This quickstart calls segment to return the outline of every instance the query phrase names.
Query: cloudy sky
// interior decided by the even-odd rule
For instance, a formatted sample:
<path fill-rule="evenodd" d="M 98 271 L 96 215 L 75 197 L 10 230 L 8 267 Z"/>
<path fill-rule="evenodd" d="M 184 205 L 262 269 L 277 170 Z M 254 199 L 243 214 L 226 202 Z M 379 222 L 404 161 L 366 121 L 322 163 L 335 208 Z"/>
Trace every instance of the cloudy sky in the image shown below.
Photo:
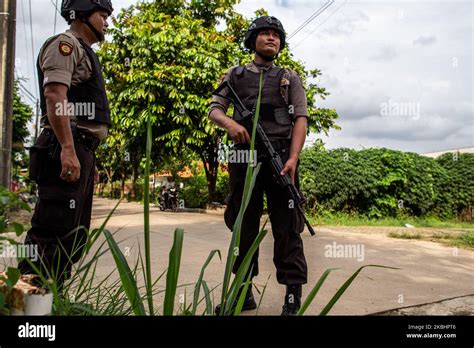
<path fill-rule="evenodd" d="M 336 109 L 340 117 L 337 122 L 342 127 L 342 131 L 331 131 L 328 137 L 322 137 L 328 148 L 347 147 L 357 149 L 372 147 L 383 147 L 421 153 L 464 147 L 474 146 L 473 79 L 473 1 L 366 1 L 336 0 L 288 41 L 296 58 L 304 62 L 309 69 L 318 68 L 323 72 L 318 83 L 332 94 L 325 100 L 315 100 L 318 106 Z M 43 42 L 54 33 L 55 13 L 54 0 L 31 0 L 31 26 L 30 21 L 29 0 L 18 0 L 17 21 L 16 74 L 30 79 L 23 85 L 36 96 L 33 63 Z M 290 35 L 307 19 L 325 5 L 328 1 L 302 0 L 270 0 L 264 1 L 244 0 L 237 6 L 238 12 L 250 17 L 256 9 L 263 8 L 281 20 Z M 133 4 L 134 0 L 112 0 L 116 9 Z M 56 33 L 66 30 L 66 24 L 58 14 L 56 21 Z M 308 144 L 317 136 L 311 135 Z M 33 61 L 32 42 L 34 49 Z"/>

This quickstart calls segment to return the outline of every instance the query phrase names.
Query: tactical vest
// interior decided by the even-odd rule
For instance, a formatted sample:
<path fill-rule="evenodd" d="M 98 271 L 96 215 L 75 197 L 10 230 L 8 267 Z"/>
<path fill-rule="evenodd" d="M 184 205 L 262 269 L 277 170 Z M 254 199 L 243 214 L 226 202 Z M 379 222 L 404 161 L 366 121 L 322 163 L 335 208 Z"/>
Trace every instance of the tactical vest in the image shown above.
<path fill-rule="evenodd" d="M 83 105 L 88 105 L 92 106 L 94 110 L 94 114 L 93 118 L 89 115 L 75 115 L 78 119 L 83 118 L 91 122 L 96 122 L 102 124 L 111 125 L 110 115 L 110 111 L 106 95 L 105 86 L 101 69 L 101 65 L 96 54 L 91 48 L 86 45 L 82 39 L 78 38 L 88 57 L 91 63 L 92 72 L 90 79 L 83 82 L 77 85 L 71 85 L 67 93 L 68 102 L 78 106 Z M 44 75 L 40 66 L 40 57 L 38 57 L 37 64 L 37 68 L 39 80 L 40 98 L 40 104 L 42 115 L 42 120 L 44 120 L 44 124 L 48 124 L 46 101 L 44 94 L 44 86 L 43 88 Z"/>
<path fill-rule="evenodd" d="M 289 108 L 282 95 L 280 88 L 280 82 L 285 70 L 285 69 L 274 66 L 266 72 L 264 72 L 260 107 L 259 122 L 270 140 L 285 139 L 290 139 L 292 134 L 293 124 L 293 120 L 289 113 Z M 246 69 L 247 68 L 241 66 L 234 69 L 231 74 L 230 82 L 241 100 L 248 110 L 255 112 L 258 97 L 260 73 L 255 73 Z M 244 126 L 251 135 L 252 129 L 252 120 L 243 120 L 240 114 L 234 109 L 233 119 Z"/>

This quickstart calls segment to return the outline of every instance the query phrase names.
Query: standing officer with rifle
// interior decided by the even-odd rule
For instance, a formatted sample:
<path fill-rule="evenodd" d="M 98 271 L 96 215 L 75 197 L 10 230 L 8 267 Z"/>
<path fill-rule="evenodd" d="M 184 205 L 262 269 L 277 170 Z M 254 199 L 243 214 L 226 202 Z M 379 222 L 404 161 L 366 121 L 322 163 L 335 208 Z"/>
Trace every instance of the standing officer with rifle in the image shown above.
<path fill-rule="evenodd" d="M 61 13 L 71 27 L 64 33 L 49 38 L 41 48 L 37 63 L 42 114 L 41 123 L 43 129 L 35 144 L 30 150 L 30 178 L 38 183 L 39 197 L 25 242 L 38 246 L 40 260 L 33 264 L 46 276 L 46 271 L 56 278 L 59 288 L 69 278 L 72 265 L 81 258 L 87 236 L 86 231 L 78 226 L 90 227 L 94 182 L 99 177 L 95 164 L 95 151 L 101 140 L 107 136 L 108 128 L 111 124 L 109 108 L 100 63 L 91 45 L 104 40 L 107 21 L 113 10 L 110 0 L 62 0 Z M 35 273 L 35 269 L 24 259 L 18 266 L 23 274 Z"/>
<path fill-rule="evenodd" d="M 301 306 L 302 284 L 307 283 L 307 267 L 300 235 L 306 223 L 311 233 L 315 233 L 304 216 L 301 205 L 304 201 L 299 194 L 298 165 L 298 156 L 305 142 L 308 114 L 306 96 L 301 80 L 294 71 L 278 67 L 273 64 L 279 53 L 285 46 L 285 32 L 280 21 L 274 17 L 264 16 L 256 19 L 247 30 L 244 43 L 246 48 L 255 53 L 253 62 L 244 66 L 231 67 L 223 78 L 210 106 L 209 117 L 218 126 L 226 129 L 234 142 L 236 150 L 250 150 L 252 120 L 249 116 L 255 112 L 258 96 L 260 75 L 263 70 L 263 82 L 259 122 L 261 127 L 257 133 L 256 145 L 258 161 L 262 163 L 250 201 L 245 213 L 242 225 L 239 252 L 233 271 L 236 272 L 259 231 L 260 221 L 263 211 L 263 192 L 267 197 L 267 202 L 274 240 L 274 263 L 277 269 L 277 281 L 287 286 L 282 315 L 295 315 Z M 242 201 L 247 163 L 229 163 L 230 181 L 230 192 L 225 213 L 225 223 L 232 230 Z M 250 287 L 242 310 L 256 309 L 256 303 Z M 258 249 L 252 260 L 252 277 L 258 275 Z M 234 103 L 234 115 L 230 119 L 226 114 L 230 101 Z"/>

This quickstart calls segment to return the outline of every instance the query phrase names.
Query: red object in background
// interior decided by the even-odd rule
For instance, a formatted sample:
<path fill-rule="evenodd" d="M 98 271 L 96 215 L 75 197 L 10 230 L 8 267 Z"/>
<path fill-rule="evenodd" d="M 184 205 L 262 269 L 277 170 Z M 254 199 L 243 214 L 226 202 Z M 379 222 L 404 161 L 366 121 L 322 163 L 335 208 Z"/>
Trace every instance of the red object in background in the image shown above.
<path fill-rule="evenodd" d="M 19 182 L 16 180 L 12 180 L 11 185 L 11 191 L 13 192 L 17 192 L 19 188 Z"/>

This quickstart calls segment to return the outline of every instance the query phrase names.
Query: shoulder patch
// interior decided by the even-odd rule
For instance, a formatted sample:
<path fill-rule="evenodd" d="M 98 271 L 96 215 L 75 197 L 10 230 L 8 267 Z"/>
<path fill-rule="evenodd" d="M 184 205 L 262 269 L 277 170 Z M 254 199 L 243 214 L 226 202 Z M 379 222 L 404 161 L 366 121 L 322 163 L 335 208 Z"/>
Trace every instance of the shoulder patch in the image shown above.
<path fill-rule="evenodd" d="M 59 46 L 59 52 L 64 56 L 68 56 L 72 54 L 73 50 L 73 45 L 65 41 L 60 41 Z"/>

